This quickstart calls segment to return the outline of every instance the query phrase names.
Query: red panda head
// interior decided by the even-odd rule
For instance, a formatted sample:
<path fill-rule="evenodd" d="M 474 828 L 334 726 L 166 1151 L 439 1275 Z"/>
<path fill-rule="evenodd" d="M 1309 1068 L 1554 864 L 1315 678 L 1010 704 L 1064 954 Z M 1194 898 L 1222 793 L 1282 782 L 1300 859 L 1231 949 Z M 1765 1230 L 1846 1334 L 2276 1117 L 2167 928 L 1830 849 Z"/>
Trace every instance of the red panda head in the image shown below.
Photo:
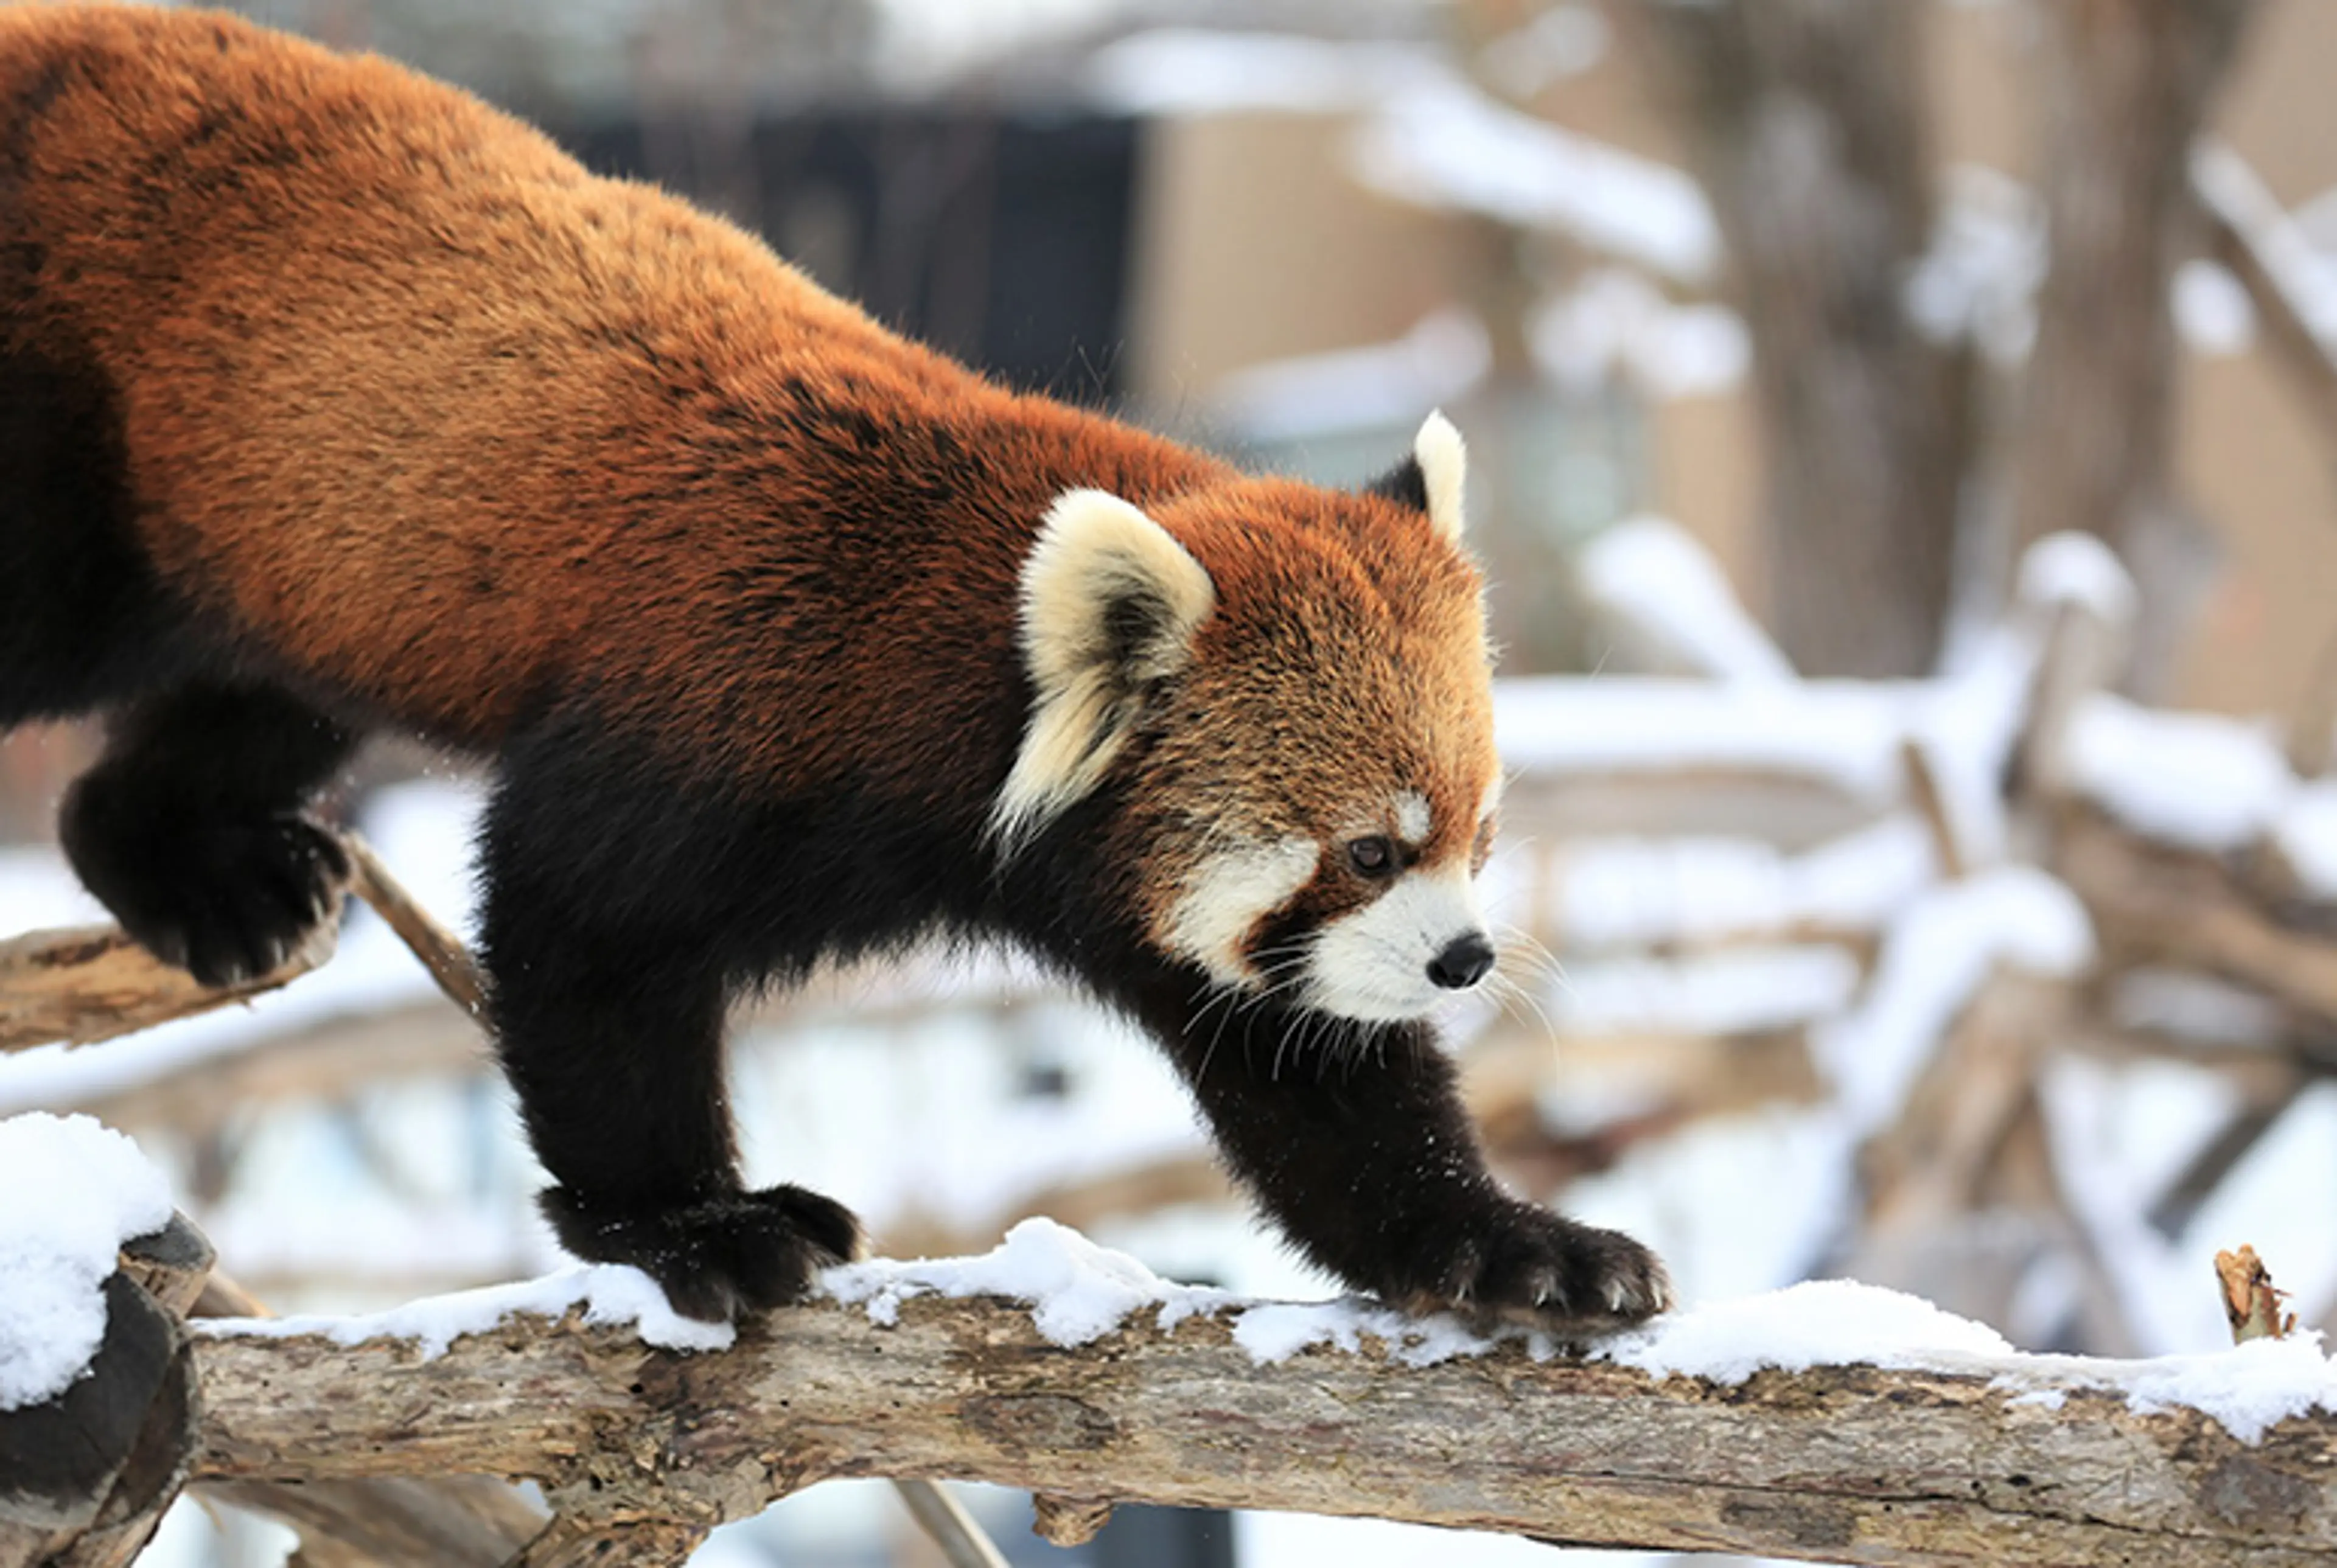
<path fill-rule="evenodd" d="M 1070 492 L 1054 504 L 1022 574 L 1020 636 L 1035 696 L 1023 742 L 992 819 L 1009 853 L 1110 776 L 1126 770 L 1116 848 L 1129 860 L 1150 940 L 1238 994 L 1283 996 L 1311 1009 L 1369 1022 L 1413 1018 L 1491 971 L 1494 953 L 1473 884 L 1489 846 L 1499 787 L 1481 576 L 1460 545 L 1463 448 L 1451 423 L 1435 414 L 1421 428 L 1412 458 L 1365 493 L 1353 495 L 1278 480 L 1242 479 L 1174 498 L 1149 514 L 1101 492 Z"/>

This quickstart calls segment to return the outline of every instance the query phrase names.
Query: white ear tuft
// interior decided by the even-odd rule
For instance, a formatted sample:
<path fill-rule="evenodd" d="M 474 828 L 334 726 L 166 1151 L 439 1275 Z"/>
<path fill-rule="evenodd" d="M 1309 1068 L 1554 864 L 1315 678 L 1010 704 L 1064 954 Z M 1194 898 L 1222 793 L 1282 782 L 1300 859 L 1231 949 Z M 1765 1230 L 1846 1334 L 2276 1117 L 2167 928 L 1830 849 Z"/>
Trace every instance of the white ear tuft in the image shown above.
<path fill-rule="evenodd" d="M 1462 536 L 1465 466 L 1465 447 L 1459 431 L 1439 410 L 1429 414 L 1415 436 L 1413 452 L 1423 479 L 1430 521 L 1438 533 L 1457 544 Z"/>
<path fill-rule="evenodd" d="M 1193 634 L 1215 606 L 1215 589 L 1205 570 L 1174 538 L 1137 507 L 1103 491 L 1074 490 L 1062 494 L 1051 508 L 1022 573 L 1019 623 L 1022 654 L 1035 693 L 1022 746 L 992 813 L 991 832 L 1009 853 L 1097 785 L 1120 749 L 1151 687 L 1180 671 L 1189 657 Z"/>

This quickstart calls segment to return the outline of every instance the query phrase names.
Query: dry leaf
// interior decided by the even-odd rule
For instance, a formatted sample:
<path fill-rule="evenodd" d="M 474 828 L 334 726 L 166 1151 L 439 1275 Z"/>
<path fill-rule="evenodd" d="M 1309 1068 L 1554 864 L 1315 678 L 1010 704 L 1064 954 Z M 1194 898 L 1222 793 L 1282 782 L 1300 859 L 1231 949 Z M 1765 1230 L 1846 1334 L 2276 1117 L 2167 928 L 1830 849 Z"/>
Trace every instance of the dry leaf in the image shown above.
<path fill-rule="evenodd" d="M 2218 1251 L 2215 1262 L 2225 1309 L 2235 1344 L 2257 1339 L 2286 1337 L 2297 1325 L 2294 1313 L 2283 1313 L 2280 1304 L 2288 1295 L 2273 1285 L 2269 1272 L 2252 1248 L 2244 1244 L 2234 1251 Z"/>

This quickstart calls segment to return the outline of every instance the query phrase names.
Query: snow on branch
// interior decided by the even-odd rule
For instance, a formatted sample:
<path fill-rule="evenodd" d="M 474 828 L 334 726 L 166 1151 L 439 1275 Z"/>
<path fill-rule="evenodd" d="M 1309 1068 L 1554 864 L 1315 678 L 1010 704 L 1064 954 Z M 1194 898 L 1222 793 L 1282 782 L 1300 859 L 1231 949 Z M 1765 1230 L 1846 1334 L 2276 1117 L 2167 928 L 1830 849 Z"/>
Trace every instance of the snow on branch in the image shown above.
<path fill-rule="evenodd" d="M 61 1398 L 0 1414 L 1 1473 L 52 1484 L 46 1516 L 0 1495 L 0 1563 L 119 1561 L 87 1550 L 133 1546 L 182 1483 L 274 1508 L 304 1498 L 302 1524 L 367 1544 L 384 1562 L 452 1562 L 437 1544 L 518 1546 L 517 1563 L 674 1562 L 711 1527 L 831 1476 L 980 1479 L 1032 1489 L 1051 1539 L 1080 1539 L 1119 1502 L 1262 1508 L 1394 1519 L 1583 1544 L 1890 1563 L 2337 1563 L 2337 1374 L 2313 1336 L 2256 1339 L 2218 1354 L 2125 1362 L 2016 1354 L 1993 1331 L 1892 1290 L 1828 1281 L 1687 1310 L 1580 1349 L 1511 1333 L 1487 1340 L 1453 1318 L 1409 1319 L 1368 1302 L 1266 1303 L 1170 1282 L 1048 1222 L 1029 1222 L 984 1258 L 831 1270 L 822 1300 L 724 1331 L 675 1320 L 644 1275 L 605 1266 L 412 1304 L 371 1317 L 183 1320 L 217 1285 L 202 1240 L 178 1220 L 157 1241 L 126 1242 L 122 1270 L 103 1286 L 113 1318 L 144 1340 L 106 1345 Z M 58 1424 L 107 1439 L 73 1477 L 22 1471 Z M 529 1541 L 535 1517 L 474 1477 L 535 1480 L 554 1514 Z M 2237 1257 L 2227 1271 L 2277 1306 L 2277 1294 Z M 127 1496 L 142 1533 L 124 1536 L 112 1500 Z"/>
<path fill-rule="evenodd" d="M 2226 144 L 2208 139 L 2195 148 L 2189 165 L 2190 187 L 2205 219 L 2209 253 L 2233 271 L 2265 328 L 2276 357 L 2325 432 L 2337 431 L 2337 275 L 2244 159 Z"/>
<path fill-rule="evenodd" d="M 275 1482 L 466 1473 L 535 1478 L 565 1515 L 703 1530 L 821 1479 L 848 1475 L 983 1479 L 1053 1497 L 1372 1515 L 1583 1544 L 1872 1563 L 2337 1563 L 2337 1429 L 2329 1366 L 2308 1340 L 2264 1340 L 2212 1357 L 2124 1363 L 2012 1355 L 1988 1331 L 1895 1294 L 1852 1286 L 1814 1286 L 1679 1317 L 1585 1357 L 1513 1339 L 1488 1346 L 1447 1320 L 1412 1322 L 1356 1304 L 1258 1305 L 1168 1286 L 1059 1231 L 1025 1228 L 998 1255 L 956 1264 L 867 1265 L 830 1277 L 856 1303 L 824 1300 L 743 1329 L 728 1351 L 687 1355 L 646 1347 L 631 1328 L 521 1315 L 452 1337 L 435 1355 L 357 1320 L 200 1326 L 195 1348 L 204 1413 L 197 1480 Z M 950 1299 L 953 1283 L 992 1290 L 1036 1279 L 1037 1307 L 987 1292 Z"/>

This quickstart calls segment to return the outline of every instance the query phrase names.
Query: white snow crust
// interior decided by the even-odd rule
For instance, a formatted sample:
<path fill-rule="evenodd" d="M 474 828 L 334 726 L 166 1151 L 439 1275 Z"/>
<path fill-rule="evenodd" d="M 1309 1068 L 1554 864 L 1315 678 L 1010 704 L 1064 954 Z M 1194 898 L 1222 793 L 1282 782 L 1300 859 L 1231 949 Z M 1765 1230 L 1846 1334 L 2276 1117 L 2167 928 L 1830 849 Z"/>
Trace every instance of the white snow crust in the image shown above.
<path fill-rule="evenodd" d="M 1593 1344 L 1591 1356 L 1662 1377 L 1683 1376 L 1736 1385 L 1761 1370 L 1854 1365 L 1986 1377 L 2019 1395 L 2045 1401 L 2076 1388 L 2121 1393 L 2137 1412 L 2196 1408 L 2249 1444 L 2283 1417 L 2337 1407 L 2337 1372 L 2313 1334 L 2206 1354 L 2126 1361 L 2018 1353 L 1997 1331 L 1902 1292 L 1845 1281 L 1815 1281 L 1755 1296 L 1690 1308 Z M 1537 1359 L 1558 1353 L 1549 1338 L 1513 1331 L 1481 1337 L 1447 1315 L 1411 1320 L 1377 1304 L 1350 1298 L 1317 1303 L 1257 1302 L 1165 1281 L 1136 1261 L 1045 1219 L 1019 1223 L 997 1251 L 974 1259 L 851 1264 L 825 1275 L 827 1291 L 885 1326 L 897 1321 L 902 1302 L 915 1296 L 1001 1296 L 1026 1302 L 1043 1338 L 1067 1348 L 1092 1342 L 1145 1310 L 1165 1329 L 1197 1312 L 1230 1316 L 1235 1339 L 1258 1365 L 1276 1364 L 1312 1349 L 1384 1355 L 1415 1367 L 1483 1353 L 1501 1341 L 1522 1339 Z"/>
<path fill-rule="evenodd" d="M 28 1114 L 0 1122 L 0 1412 L 41 1404 L 64 1392 L 85 1370 L 103 1340 L 108 1318 L 102 1290 L 124 1241 L 161 1230 L 170 1220 L 172 1205 L 166 1183 L 129 1138 L 86 1117 Z"/>
<path fill-rule="evenodd" d="M 1892 922 L 1873 979 L 1854 1007 L 1813 1027 L 1811 1053 L 1834 1085 L 1837 1102 L 1854 1127 L 1872 1132 L 1894 1116 L 1931 1051 L 1960 1011 L 1999 964 L 2043 976 L 2076 976 L 2091 961 L 2094 950 L 2092 926 L 2082 904 L 2065 885 L 2031 867 L 2009 866 L 1928 890 Z"/>
<path fill-rule="evenodd" d="M 2266 842 L 2279 852 L 2308 897 L 2337 901 L 2337 782 L 2299 780 L 2283 751 L 2272 724 L 2209 714 L 2144 708 L 2109 693 L 2088 696 L 2072 717 L 2068 746 L 2073 785 L 2129 828 L 2164 842 L 2209 854 L 2230 854 Z"/>
<path fill-rule="evenodd" d="M 1793 680 L 1795 672 L 1777 648 L 1741 606 L 1717 563 L 1704 547 L 1678 525 L 1660 517 L 1640 516 L 1611 525 L 1584 548 L 1576 566 L 1580 584 L 1588 599 L 1699 673 L 1732 682 L 1781 682 Z"/>
<path fill-rule="evenodd" d="M 872 1322 L 893 1325 L 904 1300 L 928 1294 L 957 1299 L 1002 1295 L 1032 1303 L 1034 1324 L 1050 1342 L 1068 1348 L 1084 1344 L 1115 1330 L 1132 1312 L 1146 1307 L 1159 1308 L 1158 1324 L 1165 1329 L 1197 1312 L 1212 1311 L 1234 1300 L 1223 1291 L 1171 1283 L 1124 1253 L 1099 1246 L 1073 1230 L 1042 1218 L 1016 1223 L 993 1251 L 973 1258 L 912 1261 L 873 1260 L 829 1270 L 822 1280 L 826 1291 L 841 1302 L 865 1305 Z"/>
<path fill-rule="evenodd" d="M 2097 693 L 2081 704 L 2072 718 L 2068 745 L 2072 783 L 2129 827 L 2171 844 L 2214 853 L 2239 848 L 2270 831 L 2295 792 L 2295 779 L 2267 726 L 2208 714 L 2146 710 L 2111 694 Z"/>
<path fill-rule="evenodd" d="M 1804 777 L 1834 785 L 1854 798 L 1882 803 L 1896 794 L 1903 774 L 1898 745 L 1904 731 L 1907 688 L 1885 684 L 1824 681 L 1729 684 L 1672 678 L 1593 679 L 1532 676 L 1500 682 L 1494 694 L 1497 734 L 1504 761 L 1512 768 L 1531 772 L 1664 772 L 1699 765 L 1736 766 Z"/>
<path fill-rule="evenodd" d="M 1717 226 L 1699 187 L 1685 171 L 1551 124 L 1496 101 L 1433 50 L 1403 44 L 1334 41 L 1284 34 L 1159 27 L 1099 49 L 1090 63 L 1090 88 L 1098 101 L 1122 112 L 1166 115 L 1241 112 L 1355 113 L 1362 116 L 1352 155 L 1364 182 L 1407 201 L 1490 215 L 1506 222 L 1562 230 L 1603 251 L 1685 281 L 1705 281 L 1716 270 L 1720 250 Z"/>
<path fill-rule="evenodd" d="M 1851 928 L 1880 928 L 1937 875 L 1928 834 L 1914 816 L 1902 813 L 1792 856 L 1756 839 L 1689 837 L 1598 839 L 1569 846 L 1552 878 L 1544 919 L 1572 947 L 1628 947 L 1791 927 L 1800 922 Z"/>
<path fill-rule="evenodd" d="M 208 1319 L 193 1325 L 199 1333 L 218 1337 L 286 1338 L 316 1335 L 345 1347 L 383 1339 L 412 1341 L 428 1359 L 444 1354 L 457 1339 L 488 1331 L 513 1316 L 530 1315 L 557 1320 L 577 1306 L 584 1308 L 584 1322 L 594 1325 L 636 1325 L 643 1342 L 670 1349 L 697 1351 L 726 1349 L 735 1342 L 735 1329 L 728 1324 L 709 1324 L 674 1313 L 654 1280 L 638 1269 L 615 1265 L 577 1265 L 533 1280 L 421 1299 L 384 1311 L 353 1315 L 306 1314 L 264 1319 Z"/>
<path fill-rule="evenodd" d="M 2130 623 L 2137 611 L 2137 591 L 2130 575 L 2107 544 L 2095 535 L 2062 531 L 2040 539 L 2021 556 L 2019 578 L 2019 599 L 2027 605 L 2049 606 L 2070 603 L 2084 605 L 2101 619 L 2117 626 Z"/>

